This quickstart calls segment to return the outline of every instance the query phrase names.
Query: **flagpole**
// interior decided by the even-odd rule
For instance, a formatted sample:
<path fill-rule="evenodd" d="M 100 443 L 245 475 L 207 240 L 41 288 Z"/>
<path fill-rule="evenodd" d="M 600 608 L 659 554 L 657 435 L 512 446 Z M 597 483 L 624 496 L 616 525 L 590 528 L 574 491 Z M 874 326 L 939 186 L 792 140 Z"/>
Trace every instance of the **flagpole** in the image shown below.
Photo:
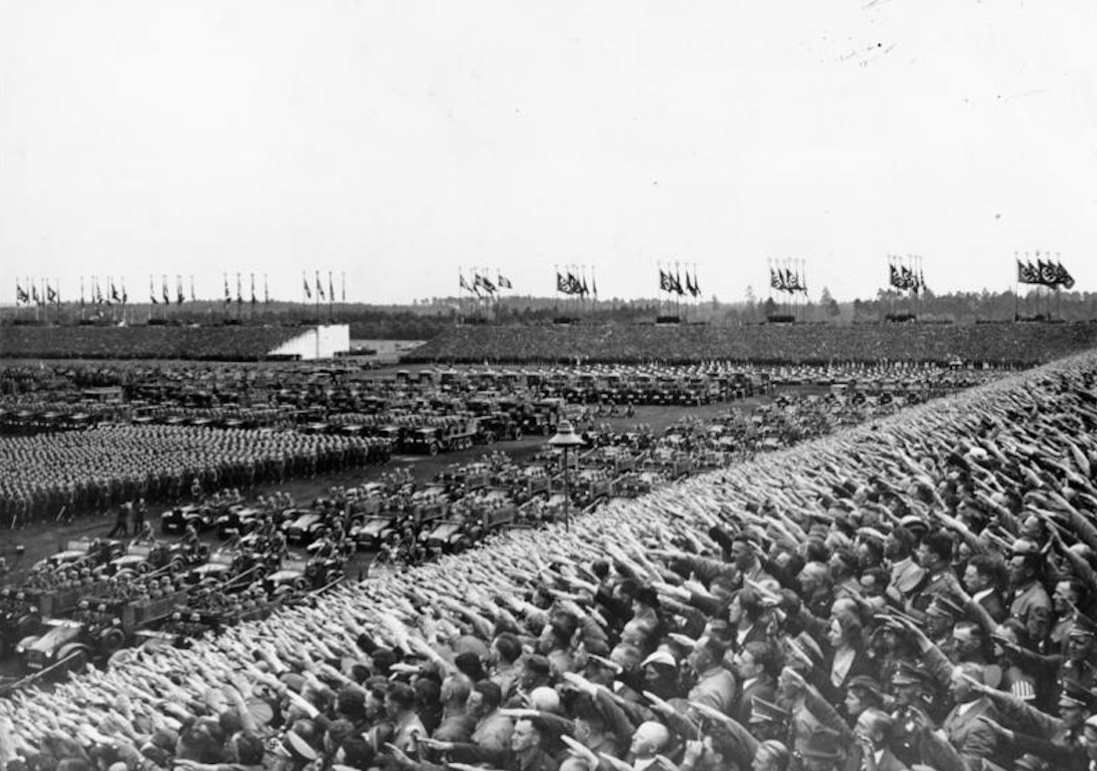
<path fill-rule="evenodd" d="M 555 296 L 556 314 L 559 315 L 559 305 L 560 283 L 559 265 L 554 263 L 555 281 Z"/>

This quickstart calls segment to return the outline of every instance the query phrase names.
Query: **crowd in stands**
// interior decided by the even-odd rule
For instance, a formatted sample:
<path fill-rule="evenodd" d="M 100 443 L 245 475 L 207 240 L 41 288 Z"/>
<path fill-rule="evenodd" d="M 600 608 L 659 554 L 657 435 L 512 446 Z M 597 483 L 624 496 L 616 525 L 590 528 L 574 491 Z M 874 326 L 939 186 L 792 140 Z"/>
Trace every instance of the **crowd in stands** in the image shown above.
<path fill-rule="evenodd" d="M 278 483 L 294 477 L 306 477 L 386 461 L 391 450 L 388 442 L 375 438 L 228 429 L 136 425 L 102 425 L 80 432 L 6 438 L 0 445 L 0 528 L 57 517 L 61 510 L 102 511 L 139 497 L 152 501 L 173 501 L 188 491 L 196 478 L 205 490 L 228 486 L 247 488 L 259 483 Z"/>
<path fill-rule="evenodd" d="M 682 363 L 713 359 L 762 363 L 827 363 L 831 361 L 873 361 L 896 360 L 946 362 L 954 359 L 1003 365 L 1044 363 L 1097 344 L 1097 324 L 1079 323 L 1051 325 L 919 325 L 915 324 L 855 325 L 762 325 L 727 327 L 685 325 L 529 326 L 458 326 L 427 342 L 403 360 L 409 362 L 479 363 L 484 361 L 510 363 L 547 362 L 625 362 L 652 361 Z"/>
<path fill-rule="evenodd" d="M 183 327 L 149 326 L 29 326 L 1 325 L 0 330 L 0 354 L 6 358 L 86 359 L 178 359 L 225 361 L 257 361 L 263 359 L 270 351 L 301 333 L 298 327 L 264 326 L 205 326 Z"/>
<path fill-rule="evenodd" d="M 1086 354 L 674 486 L 544 532 L 512 532 L 479 549 L 390 576 L 343 586 L 310 604 L 230 629 L 189 649 L 142 649 L 47 691 L 26 690 L 0 702 L 0 771 L 154 771 L 172 768 L 195 771 L 489 768 L 528 771 L 711 769 L 795 770 L 1088 771 L 1097 760 L 1097 592 L 1093 568 L 1097 544 L 1097 356 Z"/>

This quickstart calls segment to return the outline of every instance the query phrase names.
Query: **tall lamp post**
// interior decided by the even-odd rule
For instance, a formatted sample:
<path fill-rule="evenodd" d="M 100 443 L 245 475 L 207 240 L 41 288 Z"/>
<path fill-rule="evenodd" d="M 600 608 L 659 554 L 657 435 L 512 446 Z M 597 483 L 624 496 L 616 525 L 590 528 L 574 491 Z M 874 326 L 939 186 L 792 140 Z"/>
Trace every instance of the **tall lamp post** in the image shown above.
<path fill-rule="evenodd" d="M 566 532 L 570 532 L 569 506 L 570 502 L 568 469 L 568 452 L 570 448 L 584 445 L 583 439 L 575 433 L 570 421 L 562 420 L 558 424 L 556 434 L 547 441 L 549 445 L 563 450 L 564 470 L 564 519 Z"/>

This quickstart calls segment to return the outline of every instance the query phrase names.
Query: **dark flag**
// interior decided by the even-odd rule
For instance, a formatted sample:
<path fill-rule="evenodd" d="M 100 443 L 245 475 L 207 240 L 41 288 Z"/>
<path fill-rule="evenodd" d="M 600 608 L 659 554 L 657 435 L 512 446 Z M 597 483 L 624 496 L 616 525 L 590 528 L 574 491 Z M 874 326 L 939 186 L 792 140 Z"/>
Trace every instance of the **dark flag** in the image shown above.
<path fill-rule="evenodd" d="M 467 291 L 472 292 L 473 290 L 466 280 L 463 274 L 459 274 L 459 287 Z"/>
<path fill-rule="evenodd" d="M 115 302 L 121 302 L 121 298 L 117 289 L 116 285 L 113 284 L 112 280 L 110 283 L 110 289 L 111 299 Z"/>
<path fill-rule="evenodd" d="M 165 304 L 170 306 L 171 302 L 170 292 L 169 292 L 167 275 L 162 273 L 162 287 L 161 296 Z"/>
<path fill-rule="evenodd" d="M 17 278 L 16 283 L 16 299 L 17 305 L 28 304 L 30 299 L 26 291 L 22 288 Z"/>
<path fill-rule="evenodd" d="M 305 294 L 307 299 L 311 300 L 312 294 L 310 287 L 307 281 L 307 277 L 303 271 L 303 286 Z M 226 294 L 228 294 L 227 284 L 226 280 Z"/>
<path fill-rule="evenodd" d="M 47 303 L 51 303 L 60 304 L 60 299 L 58 294 L 53 288 L 47 281 L 46 286 L 46 299 Z"/>
<path fill-rule="evenodd" d="M 693 286 L 692 293 L 695 298 L 701 296 L 701 289 L 699 284 L 699 280 L 695 271 L 693 277 Z"/>
<path fill-rule="evenodd" d="M 674 290 L 672 279 L 669 273 L 660 268 L 660 290 L 670 292 Z"/>
<path fill-rule="evenodd" d="M 257 299 L 255 291 L 255 279 L 254 274 L 250 274 L 250 303 L 253 307 L 257 304 Z"/>
<path fill-rule="evenodd" d="M 775 269 L 770 267 L 770 287 L 784 292 L 787 288 L 785 277 L 781 268 Z"/>
<path fill-rule="evenodd" d="M 558 271 L 556 273 L 556 279 L 557 291 L 563 293 L 568 293 L 569 290 L 568 285 L 563 275 Z"/>
<path fill-rule="evenodd" d="M 1028 267 L 1017 258 L 1016 257 L 1017 277 L 1016 279 L 1017 283 L 1022 283 L 1026 284 L 1030 283 L 1030 276 Z"/>
<path fill-rule="evenodd" d="M 1057 274 L 1056 279 L 1056 283 L 1063 285 L 1068 290 L 1072 289 L 1075 283 L 1075 281 L 1072 276 L 1063 266 L 1060 262 L 1056 262 L 1056 269 Z"/>
<path fill-rule="evenodd" d="M 1057 284 L 1058 274 L 1055 265 L 1048 261 L 1038 260 L 1039 283 L 1049 286 L 1054 286 Z"/>
<path fill-rule="evenodd" d="M 322 300 L 326 299 L 324 293 L 323 287 L 320 279 L 320 275 L 317 270 L 315 277 L 315 283 L 317 295 L 318 300 Z"/>
<path fill-rule="evenodd" d="M 898 270 L 894 262 L 889 262 L 889 285 L 896 288 L 903 288 Z"/>
<path fill-rule="evenodd" d="M 512 289 L 513 287 L 511 281 L 506 277 L 499 273 L 497 277 L 497 284 L 500 289 Z"/>
<path fill-rule="evenodd" d="M 329 303 L 334 302 L 335 296 L 331 271 L 329 271 L 328 280 L 329 278 L 328 287 L 328 297 Z"/>

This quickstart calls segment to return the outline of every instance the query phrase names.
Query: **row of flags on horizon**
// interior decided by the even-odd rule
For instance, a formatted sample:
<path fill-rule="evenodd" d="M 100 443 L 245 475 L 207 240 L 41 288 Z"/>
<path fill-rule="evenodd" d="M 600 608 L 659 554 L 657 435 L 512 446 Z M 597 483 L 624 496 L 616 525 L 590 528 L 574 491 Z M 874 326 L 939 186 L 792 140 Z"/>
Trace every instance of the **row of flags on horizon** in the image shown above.
<path fill-rule="evenodd" d="M 806 279 L 806 272 L 803 260 L 793 261 L 799 264 L 794 268 L 788 265 L 789 261 L 785 260 L 785 267 L 778 266 L 774 267 L 771 261 L 769 268 L 770 276 L 770 288 L 793 294 L 801 292 L 807 296 L 808 290 Z"/>
<path fill-rule="evenodd" d="M 303 291 L 307 300 L 311 301 L 315 295 L 317 302 L 322 300 L 331 303 L 335 302 L 336 294 L 334 289 L 332 272 L 328 270 L 328 289 L 325 293 L 320 271 L 315 271 L 315 279 L 312 287 L 309 283 L 306 271 L 302 271 Z M 341 276 L 341 302 L 346 303 L 345 284 L 345 272 Z M 229 289 L 226 279 L 225 291 L 228 298 Z M 238 275 L 238 292 L 239 290 L 239 273 Z M 254 285 L 253 287 L 253 298 L 254 296 Z"/>
<path fill-rule="evenodd" d="M 900 290 L 909 291 L 916 295 L 927 289 L 921 264 L 922 260 L 921 256 L 911 255 L 904 257 L 888 255 L 889 271 L 889 285 Z"/>
<path fill-rule="evenodd" d="M 59 281 L 55 280 L 53 285 L 48 279 L 41 279 L 42 291 L 39 290 L 38 282 L 30 278 L 25 279 L 25 283 L 16 278 L 16 307 L 31 306 L 43 307 L 50 304 L 61 305 Z"/>
<path fill-rule="evenodd" d="M 124 278 L 119 278 L 117 282 L 110 276 L 101 284 L 98 276 L 91 276 L 88 283 L 82 275 L 80 282 L 80 304 L 82 308 L 88 305 L 101 306 L 128 305 L 130 300 Z M 29 278 L 25 280 L 16 279 L 16 307 L 31 306 L 62 305 L 58 280 L 51 283 L 49 279 L 41 279 L 42 291 L 38 287 L 38 282 Z M 167 274 L 162 274 L 158 293 L 154 274 L 149 275 L 149 300 L 152 305 L 181 305 L 187 302 L 197 302 L 193 276 L 189 276 L 189 298 L 184 290 L 183 275 L 176 275 L 173 292 Z M 229 285 L 228 273 L 224 277 L 224 303 L 244 304 L 242 277 L 240 273 L 236 273 L 236 293 L 234 298 Z M 258 303 L 255 274 L 250 274 L 250 303 L 254 305 Z M 266 274 L 263 278 L 263 303 L 270 303 Z"/>
<path fill-rule="evenodd" d="M 471 282 L 467 280 L 463 270 L 459 268 L 459 288 L 482 298 L 486 295 L 490 297 L 504 289 L 513 289 L 512 282 L 497 269 L 495 273 L 496 281 L 492 281 L 485 268 L 484 272 L 473 269 Z"/>
<path fill-rule="evenodd" d="M 1024 262 L 1015 254 L 1017 266 L 1017 282 L 1019 283 L 1057 287 L 1062 286 L 1069 290 L 1074 286 L 1075 282 L 1071 274 L 1067 271 L 1058 258 L 1054 262 L 1040 258 L 1040 252 L 1036 251 L 1037 262 L 1034 264 L 1027 254 Z"/>
<path fill-rule="evenodd" d="M 558 267 L 556 273 L 556 291 L 563 294 L 577 296 L 583 299 L 589 296 L 598 297 L 598 289 L 592 268 L 590 285 L 588 285 L 585 268 L 570 265 L 562 274 Z"/>
<path fill-rule="evenodd" d="M 684 296 L 688 293 L 693 298 L 701 296 L 701 291 L 695 265 L 692 278 L 688 266 L 685 271 L 685 284 L 683 284 L 677 263 L 672 274 L 669 267 L 665 270 L 659 266 L 659 290 L 680 296 Z"/>

